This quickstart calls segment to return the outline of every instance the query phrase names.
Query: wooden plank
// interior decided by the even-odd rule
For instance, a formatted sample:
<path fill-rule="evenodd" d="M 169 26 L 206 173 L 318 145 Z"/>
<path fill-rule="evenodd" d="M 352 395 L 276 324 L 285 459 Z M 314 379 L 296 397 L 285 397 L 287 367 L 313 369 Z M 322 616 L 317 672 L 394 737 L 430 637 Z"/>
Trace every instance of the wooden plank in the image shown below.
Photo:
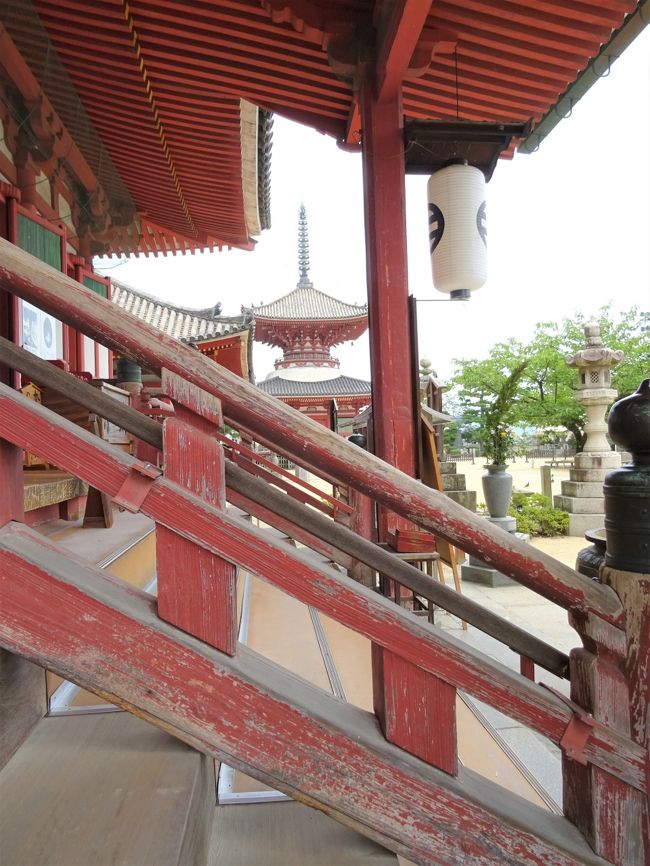
<path fill-rule="evenodd" d="M 549 556 L 500 531 L 440 493 L 424 489 L 420 483 L 367 452 L 353 446 L 340 437 L 191 349 L 134 317 L 0 238 L 0 288 L 16 294 L 156 373 L 163 366 L 221 399 L 225 416 L 246 430 L 256 432 L 279 451 L 295 456 L 298 463 L 352 485 L 413 522 L 428 529 L 557 604 L 595 612 L 615 623 L 622 617 L 622 606 L 612 590 L 588 579 Z"/>
<path fill-rule="evenodd" d="M 283 528 L 273 518 L 273 512 L 331 545 L 340 548 L 381 574 L 387 575 L 424 598 L 468 621 L 477 628 L 505 643 L 516 652 L 527 654 L 543 667 L 563 678 L 568 677 L 568 656 L 469 599 L 437 583 L 410 564 L 403 562 L 395 555 L 367 541 L 338 523 L 328 520 L 264 485 L 232 463 L 226 463 L 226 476 L 229 487 L 257 502 L 265 505 L 268 512 L 268 523 Z M 309 546 L 314 546 L 312 542 L 306 541 Z"/>
<path fill-rule="evenodd" d="M 291 480 L 286 480 L 278 475 L 235 451 L 233 451 L 233 462 L 245 469 L 248 473 L 256 476 L 283 491 L 301 503 L 309 505 L 327 515 L 331 515 L 334 509 L 320 494 L 317 489 L 313 488 L 314 492 L 310 492 L 298 486 Z"/>
<path fill-rule="evenodd" d="M 291 537 L 326 556 L 330 560 L 336 562 L 347 570 L 352 567 L 353 561 L 351 556 L 330 544 L 321 541 L 310 532 L 297 523 L 285 519 L 275 511 L 240 493 L 236 489 L 232 488 L 227 491 L 228 501 L 267 524 L 283 532 L 286 536 Z"/>
<path fill-rule="evenodd" d="M 215 647 L 231 655 L 235 654 L 237 641 L 236 592 L 236 566 L 164 526 L 158 525 L 156 535 L 156 555 L 158 579 L 158 612 L 162 618 Z M 225 474 L 223 449 L 217 441 L 205 432 L 177 418 L 166 418 L 163 425 L 165 477 L 199 496 L 219 510 L 225 510 Z"/>
<path fill-rule="evenodd" d="M 423 866 L 461 863 L 471 866 L 497 861 L 505 866 L 604 866 L 565 819 L 549 814 L 466 770 L 457 779 L 428 766 L 386 742 L 379 733 L 373 716 L 335 699 L 242 648 L 235 659 L 222 654 L 156 618 L 154 602 L 144 594 L 60 553 L 49 541 L 14 523 L 0 530 L 0 571 L 3 599 L 0 644 L 40 661 L 83 686 L 116 700 L 217 757 L 303 800 Z"/>
<path fill-rule="evenodd" d="M 301 600 L 459 688 L 492 705 L 559 743 L 572 714 L 563 702 L 546 691 L 442 632 L 422 623 L 377 594 L 331 570 L 320 569 L 298 551 L 272 540 L 262 531 L 237 518 L 230 517 L 163 478 L 155 480 L 140 510 L 154 520 L 271 582 Z M 0 436 L 17 438 L 32 451 L 57 460 L 65 468 L 115 496 L 138 461 L 10 390 L 0 385 Z M 589 760 L 643 791 L 647 785 L 645 749 L 602 725 L 596 725 L 585 750 Z"/>
<path fill-rule="evenodd" d="M 373 643 L 372 650 L 374 707 L 384 733 L 389 741 L 426 762 L 455 776 L 458 771 L 456 728 L 456 688 L 379 646 Z"/>

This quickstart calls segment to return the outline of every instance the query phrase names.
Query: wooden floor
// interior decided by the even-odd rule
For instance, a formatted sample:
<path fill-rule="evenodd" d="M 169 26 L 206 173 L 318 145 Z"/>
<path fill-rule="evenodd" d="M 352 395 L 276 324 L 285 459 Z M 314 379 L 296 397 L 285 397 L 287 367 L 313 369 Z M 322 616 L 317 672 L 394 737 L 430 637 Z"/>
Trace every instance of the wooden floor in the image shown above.
<path fill-rule="evenodd" d="M 0 774 L 0 863 L 4 866 L 176 866 L 193 864 L 193 858 L 185 856 L 188 830 L 194 832 L 191 822 L 203 823 L 207 773 L 212 764 L 197 752 L 134 716 L 124 712 L 43 719 Z"/>
<path fill-rule="evenodd" d="M 397 866 L 398 861 L 395 855 L 362 836 L 346 828 L 319 812 L 296 802 L 286 802 L 273 804 L 228 806 L 217 809 L 208 866 L 372 866 Z"/>

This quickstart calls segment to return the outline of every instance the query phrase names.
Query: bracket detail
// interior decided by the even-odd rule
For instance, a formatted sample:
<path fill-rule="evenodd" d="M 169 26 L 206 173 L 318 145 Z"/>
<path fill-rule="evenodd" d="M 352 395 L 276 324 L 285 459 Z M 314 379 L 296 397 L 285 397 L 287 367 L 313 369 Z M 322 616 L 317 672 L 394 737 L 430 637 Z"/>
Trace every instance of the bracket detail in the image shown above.
<path fill-rule="evenodd" d="M 138 513 L 155 480 L 162 474 L 162 470 L 149 463 L 135 463 L 128 474 L 113 501 L 117 505 L 132 513 Z"/>
<path fill-rule="evenodd" d="M 571 710 L 572 715 L 559 744 L 565 756 L 585 766 L 589 763 L 584 754 L 584 750 L 596 721 L 587 711 L 558 691 L 542 682 L 543 687 L 550 691 L 566 705 Z"/>

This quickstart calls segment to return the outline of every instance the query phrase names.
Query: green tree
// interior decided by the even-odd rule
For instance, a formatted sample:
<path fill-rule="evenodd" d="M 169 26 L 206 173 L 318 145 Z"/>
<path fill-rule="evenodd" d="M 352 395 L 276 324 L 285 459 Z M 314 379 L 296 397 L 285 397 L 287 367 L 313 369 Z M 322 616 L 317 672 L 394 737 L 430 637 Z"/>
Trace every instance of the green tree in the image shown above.
<path fill-rule="evenodd" d="M 558 322 L 544 322 L 537 325 L 533 338 L 528 345 L 515 340 L 495 345 L 486 360 L 462 359 L 454 360 L 453 397 L 462 407 L 462 424 L 477 424 L 479 429 L 479 437 L 483 439 L 486 414 L 502 383 L 521 363 L 527 362 L 512 399 L 513 409 L 509 423 L 539 429 L 561 426 L 573 435 L 578 451 L 584 446 L 584 409 L 573 399 L 578 387 L 576 371 L 566 365 L 565 357 L 583 347 L 585 318 L 581 313 Z M 648 316 L 634 307 L 615 318 L 610 306 L 601 308 L 598 315 L 603 343 L 610 348 L 624 350 L 624 360 L 612 370 L 612 385 L 622 397 L 634 392 L 642 380 L 650 374 L 650 333 Z"/>

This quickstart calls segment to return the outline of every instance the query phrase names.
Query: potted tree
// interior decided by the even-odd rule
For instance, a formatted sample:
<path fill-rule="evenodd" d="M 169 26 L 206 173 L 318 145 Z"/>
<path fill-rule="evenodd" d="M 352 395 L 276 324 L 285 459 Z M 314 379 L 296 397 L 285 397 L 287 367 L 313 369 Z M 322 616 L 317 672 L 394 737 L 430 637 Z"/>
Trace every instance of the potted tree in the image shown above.
<path fill-rule="evenodd" d="M 512 493 L 512 475 L 506 471 L 508 459 L 513 456 L 515 440 L 511 425 L 515 415 L 517 389 L 528 363 L 528 361 L 518 363 L 499 385 L 483 414 L 481 430 L 479 436 L 484 456 L 488 462 L 485 466 L 487 473 L 482 476 L 482 483 L 485 500 L 490 516 L 494 518 L 502 518 L 506 517 Z"/>

